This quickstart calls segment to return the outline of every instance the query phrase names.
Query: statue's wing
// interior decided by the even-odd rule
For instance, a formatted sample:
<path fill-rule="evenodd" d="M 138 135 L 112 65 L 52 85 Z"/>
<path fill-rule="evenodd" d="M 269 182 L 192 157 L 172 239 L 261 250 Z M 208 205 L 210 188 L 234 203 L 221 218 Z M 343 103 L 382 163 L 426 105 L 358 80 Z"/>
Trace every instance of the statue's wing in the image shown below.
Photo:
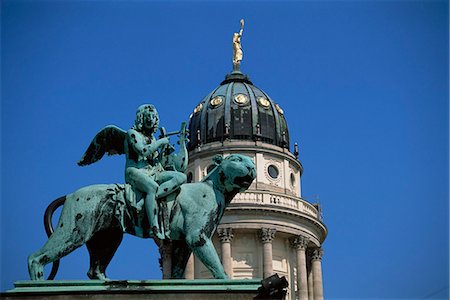
<path fill-rule="evenodd" d="M 104 128 L 99 132 L 96 135 L 93 139 L 88 148 L 78 163 L 79 166 L 85 166 L 96 162 L 101 159 L 106 152 L 108 155 L 121 154 L 125 153 L 124 145 L 127 133 L 123 130 L 118 127 L 113 125 L 109 125 Z"/>

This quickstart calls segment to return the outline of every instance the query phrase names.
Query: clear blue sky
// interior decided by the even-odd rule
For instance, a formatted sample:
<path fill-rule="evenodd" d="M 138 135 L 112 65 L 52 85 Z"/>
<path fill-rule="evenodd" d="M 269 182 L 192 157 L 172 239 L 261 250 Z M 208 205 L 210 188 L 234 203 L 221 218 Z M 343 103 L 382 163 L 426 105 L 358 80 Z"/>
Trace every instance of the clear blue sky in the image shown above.
<path fill-rule="evenodd" d="M 195 2 L 95 1 L 1 1 L 1 127 L 2 131 L 1 248 L 1 290 L 10 289 L 14 281 L 27 279 L 26 257 L 46 241 L 42 220 L 44 209 L 53 199 L 87 185 L 98 183 L 123 182 L 124 157 L 109 157 L 92 166 L 82 168 L 75 165 L 97 130 L 110 123 L 129 129 L 138 105 L 151 101 L 159 109 L 162 126 L 175 131 L 202 98 L 219 84 L 231 67 L 231 34 L 238 30 L 240 18 L 245 18 L 243 70 L 284 109 L 293 142 L 300 143 L 300 157 L 305 169 L 302 179 L 304 198 L 322 203 L 329 235 L 324 245 L 323 267 L 325 296 L 330 299 L 396 298 L 427 299 L 448 299 L 449 228 L 448 93 L 448 1 L 413 1 Z M 160 279 L 156 248 L 152 241 L 126 236 L 107 273 L 114 279 Z M 87 250 L 82 248 L 62 260 L 58 279 L 85 279 L 88 266 Z"/>

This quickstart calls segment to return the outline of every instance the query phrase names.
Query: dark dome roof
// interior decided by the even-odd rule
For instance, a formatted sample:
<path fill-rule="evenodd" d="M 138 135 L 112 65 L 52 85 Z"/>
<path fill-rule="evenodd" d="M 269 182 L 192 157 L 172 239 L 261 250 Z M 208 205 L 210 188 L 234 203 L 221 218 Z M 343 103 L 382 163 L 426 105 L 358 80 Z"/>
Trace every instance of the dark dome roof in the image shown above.
<path fill-rule="evenodd" d="M 239 71 L 234 71 L 228 74 L 223 82 L 200 102 L 196 107 L 190 119 L 189 126 L 190 134 L 188 148 L 192 151 L 197 145 L 217 141 L 222 141 L 226 139 L 243 140 L 258 140 L 285 148 L 289 149 L 289 136 L 287 124 L 283 114 L 283 110 L 264 92 L 260 89 L 254 86 L 247 76 Z"/>

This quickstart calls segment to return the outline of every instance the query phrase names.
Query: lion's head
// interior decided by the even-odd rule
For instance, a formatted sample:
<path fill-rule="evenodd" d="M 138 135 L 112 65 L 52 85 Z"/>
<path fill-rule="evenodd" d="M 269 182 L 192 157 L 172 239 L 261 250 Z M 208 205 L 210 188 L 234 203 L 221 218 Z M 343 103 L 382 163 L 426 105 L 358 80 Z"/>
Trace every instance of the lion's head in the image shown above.
<path fill-rule="evenodd" d="M 220 184 L 221 184 L 224 191 L 229 192 L 234 192 L 232 191 L 241 192 L 247 190 L 256 176 L 256 170 L 254 162 L 248 157 L 243 155 L 237 154 L 233 154 L 223 158 L 222 156 L 218 155 L 213 158 L 213 160 L 217 166 L 217 170 Z"/>

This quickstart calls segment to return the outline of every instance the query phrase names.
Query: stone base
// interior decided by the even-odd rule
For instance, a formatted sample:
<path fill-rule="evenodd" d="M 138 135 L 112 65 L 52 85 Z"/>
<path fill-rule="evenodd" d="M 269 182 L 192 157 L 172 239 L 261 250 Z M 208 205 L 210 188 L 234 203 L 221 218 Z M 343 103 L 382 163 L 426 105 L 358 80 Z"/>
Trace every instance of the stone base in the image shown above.
<path fill-rule="evenodd" d="M 261 284 L 261 280 L 246 280 L 153 280 L 103 281 L 99 280 L 77 281 L 68 281 L 64 280 L 50 281 L 21 281 L 15 282 L 15 288 L 1 294 L 1 299 L 49 299 L 53 300 L 80 299 L 144 299 L 167 300 L 194 299 L 231 299 L 235 300 L 252 299 L 258 294 L 257 289 Z"/>

